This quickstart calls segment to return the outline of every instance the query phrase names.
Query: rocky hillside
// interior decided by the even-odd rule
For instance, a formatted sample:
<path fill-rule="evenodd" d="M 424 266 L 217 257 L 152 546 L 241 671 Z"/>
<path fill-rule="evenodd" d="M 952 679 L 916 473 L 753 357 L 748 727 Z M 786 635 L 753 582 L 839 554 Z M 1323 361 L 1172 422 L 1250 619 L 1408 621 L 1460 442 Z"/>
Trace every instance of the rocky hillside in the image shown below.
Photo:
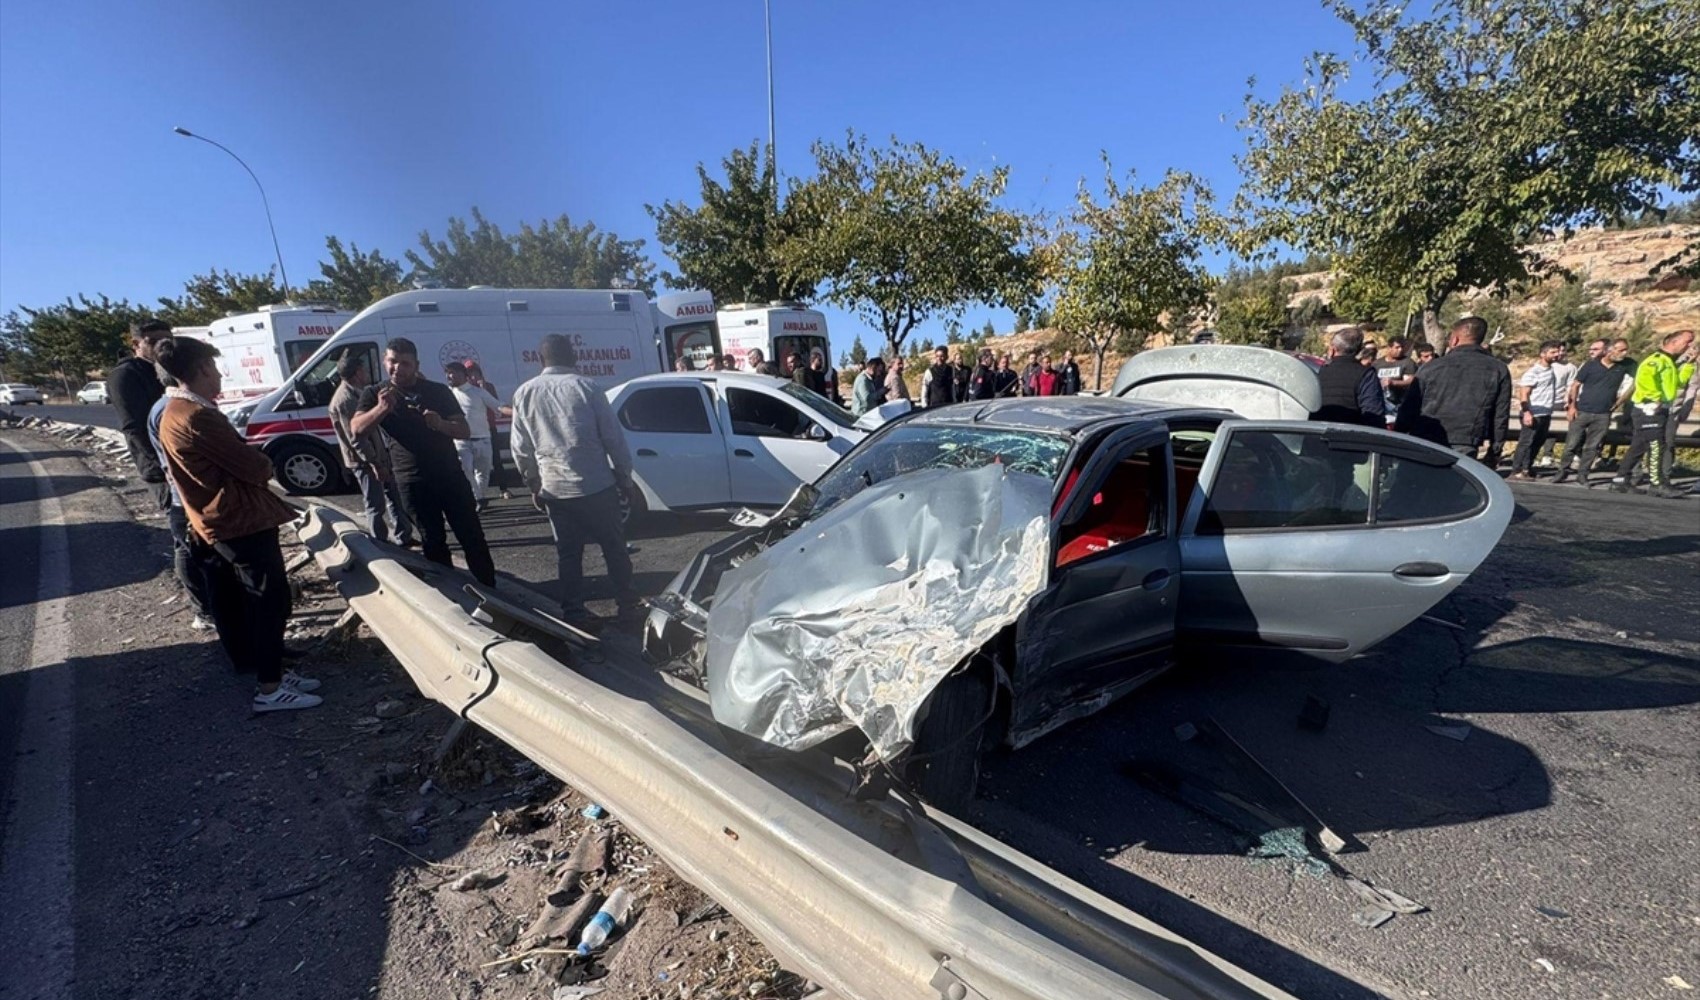
<path fill-rule="evenodd" d="M 1582 279 L 1614 318 L 1601 325 L 1600 333 L 1626 329 L 1640 315 L 1657 335 L 1700 324 L 1700 282 L 1667 274 L 1655 277 L 1651 270 L 1700 236 L 1700 225 L 1677 225 L 1631 230 L 1584 230 L 1567 239 L 1538 244 L 1530 249 Z M 1330 304 L 1336 273 L 1324 271 L 1285 278 L 1292 290 L 1289 305 L 1296 310 L 1309 298 Z M 1012 352 L 1018 359 L 1033 348 L 1047 348 L 1061 336 L 1055 330 L 1035 330 L 996 337 L 990 343 L 995 350 Z M 1533 320 L 1562 279 L 1553 279 L 1510 305 L 1512 313 Z M 1113 353 L 1106 358 L 1104 384 L 1107 388 L 1124 358 Z M 1515 357 L 1527 349 L 1524 339 L 1511 338 L 1500 350 Z M 1089 357 L 1080 359 L 1087 384 L 1092 385 L 1092 368 Z M 1485 299 L 1485 293 L 1478 292 L 1465 296 L 1465 308 Z M 1153 338 L 1149 346 L 1166 346 L 1169 337 Z M 1342 324 L 1329 324 L 1322 332 Z"/>

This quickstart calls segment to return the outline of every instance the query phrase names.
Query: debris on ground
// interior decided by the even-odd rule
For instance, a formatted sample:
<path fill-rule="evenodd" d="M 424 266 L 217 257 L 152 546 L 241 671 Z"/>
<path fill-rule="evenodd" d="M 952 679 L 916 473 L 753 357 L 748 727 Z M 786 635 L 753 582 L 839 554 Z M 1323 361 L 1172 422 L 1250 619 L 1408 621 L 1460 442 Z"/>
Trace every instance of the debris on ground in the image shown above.
<path fill-rule="evenodd" d="M 1467 739 L 1473 728 L 1467 724 L 1459 725 L 1424 725 L 1426 730 L 1438 736 L 1461 742 Z"/>

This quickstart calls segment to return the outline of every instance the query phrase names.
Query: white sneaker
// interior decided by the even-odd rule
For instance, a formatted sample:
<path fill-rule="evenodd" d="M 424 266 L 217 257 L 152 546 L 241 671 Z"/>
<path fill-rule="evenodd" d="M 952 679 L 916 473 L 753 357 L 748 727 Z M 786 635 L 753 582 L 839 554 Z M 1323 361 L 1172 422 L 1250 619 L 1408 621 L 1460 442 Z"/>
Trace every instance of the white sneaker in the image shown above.
<path fill-rule="evenodd" d="M 306 709 L 319 706 L 323 702 L 319 696 L 300 692 L 282 684 L 271 694 L 256 693 L 252 702 L 252 708 L 255 713 Z"/>
<path fill-rule="evenodd" d="M 214 623 L 200 614 L 196 614 L 188 626 L 195 631 L 207 631 L 216 629 Z"/>
<path fill-rule="evenodd" d="M 281 687 L 287 687 L 302 693 L 311 693 L 321 687 L 321 682 L 317 679 L 302 675 L 292 670 L 287 670 L 283 673 L 280 683 Z"/>

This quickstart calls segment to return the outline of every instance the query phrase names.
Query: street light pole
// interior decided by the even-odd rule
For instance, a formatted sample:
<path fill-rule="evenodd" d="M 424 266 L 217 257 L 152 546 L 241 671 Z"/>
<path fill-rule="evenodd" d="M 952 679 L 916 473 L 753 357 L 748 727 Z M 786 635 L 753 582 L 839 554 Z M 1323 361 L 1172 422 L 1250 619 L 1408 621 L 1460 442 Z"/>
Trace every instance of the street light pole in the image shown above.
<path fill-rule="evenodd" d="M 237 161 L 253 180 L 260 192 L 276 257 L 285 298 L 288 298 L 290 288 L 267 197 L 262 184 L 249 166 L 235 153 L 221 144 L 204 136 L 193 133 L 180 125 L 172 129 L 176 134 L 205 142 L 223 151 Z"/>
<path fill-rule="evenodd" d="M 780 181 L 777 164 L 775 123 L 774 84 L 772 49 L 771 10 L 771 0 L 764 0 L 764 17 L 766 44 L 766 60 L 768 95 L 768 118 L 769 136 L 768 153 L 770 172 L 772 176 L 774 202 L 777 208 L 779 201 Z"/>

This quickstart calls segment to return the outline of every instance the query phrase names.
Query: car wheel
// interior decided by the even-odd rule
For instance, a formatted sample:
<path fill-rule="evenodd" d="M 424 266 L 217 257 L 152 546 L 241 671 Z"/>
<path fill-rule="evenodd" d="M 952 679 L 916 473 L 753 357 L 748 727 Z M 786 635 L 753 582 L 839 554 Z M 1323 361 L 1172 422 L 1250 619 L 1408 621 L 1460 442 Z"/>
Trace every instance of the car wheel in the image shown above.
<path fill-rule="evenodd" d="M 619 505 L 620 522 L 623 528 L 629 528 L 640 522 L 649 512 L 646 500 L 639 491 L 635 503 L 623 490 L 617 490 Z"/>
<path fill-rule="evenodd" d="M 976 795 L 982 755 L 987 743 L 997 691 L 991 670 L 979 655 L 945 679 L 933 693 L 916 733 L 916 739 L 906 767 L 906 777 L 914 791 L 937 808 L 954 815 L 971 803 Z"/>
<path fill-rule="evenodd" d="M 334 491 L 341 481 L 340 466 L 326 448 L 315 443 L 300 441 L 284 441 L 270 452 L 276 477 L 289 493 L 297 495 L 320 495 Z"/>

